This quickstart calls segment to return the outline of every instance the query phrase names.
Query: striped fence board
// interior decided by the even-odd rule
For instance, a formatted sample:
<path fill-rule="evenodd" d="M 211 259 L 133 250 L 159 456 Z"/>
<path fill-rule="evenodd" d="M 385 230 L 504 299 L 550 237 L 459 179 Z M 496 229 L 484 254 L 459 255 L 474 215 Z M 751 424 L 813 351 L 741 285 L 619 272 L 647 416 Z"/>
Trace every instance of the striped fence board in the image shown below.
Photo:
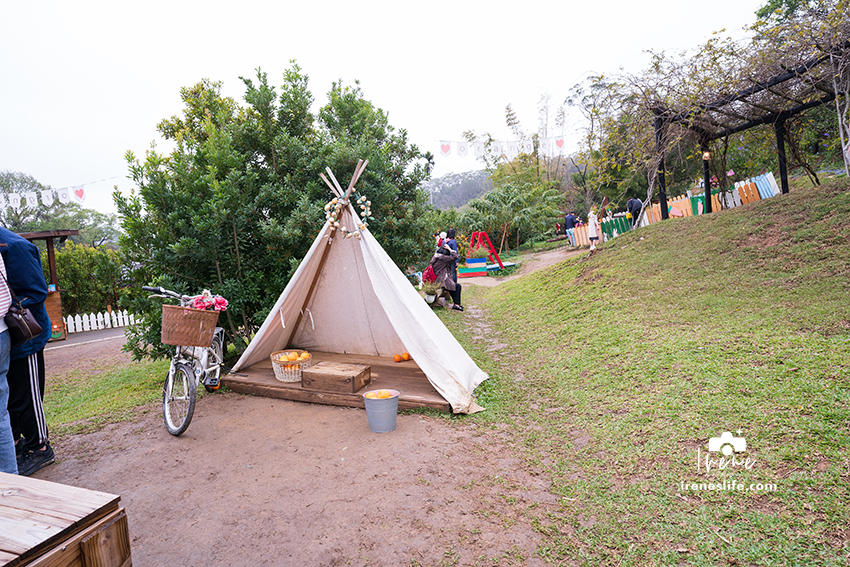
<path fill-rule="evenodd" d="M 573 229 L 574 244 L 577 246 L 589 246 L 590 244 L 587 232 L 588 225 L 584 224 Z"/>
<path fill-rule="evenodd" d="M 130 325 L 135 324 L 135 315 L 129 313 L 125 310 L 116 310 L 118 311 L 84 314 L 69 315 L 65 320 L 67 333 L 83 332 L 111 328 L 124 327 Z"/>

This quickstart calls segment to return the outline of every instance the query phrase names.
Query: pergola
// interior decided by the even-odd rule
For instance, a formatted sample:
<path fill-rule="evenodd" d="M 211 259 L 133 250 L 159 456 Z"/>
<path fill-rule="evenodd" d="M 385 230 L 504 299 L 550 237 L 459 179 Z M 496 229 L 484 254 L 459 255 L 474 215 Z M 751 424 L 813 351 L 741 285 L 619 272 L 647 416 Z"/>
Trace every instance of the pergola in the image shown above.
<path fill-rule="evenodd" d="M 654 107 L 656 152 L 661 156 L 658 176 L 662 219 L 668 219 L 665 181 L 664 132 L 671 124 L 677 124 L 696 135 L 703 152 L 703 169 L 706 213 L 712 212 L 709 164 L 710 160 L 709 143 L 761 125 L 774 124 L 781 188 L 783 195 L 789 191 L 785 145 L 785 121 L 805 111 L 835 100 L 836 95 L 830 66 L 822 65 L 833 57 L 847 57 L 850 39 L 832 49 L 820 53 L 794 65 L 778 65 L 784 71 L 765 78 L 748 78 L 739 90 L 712 101 L 681 109 L 667 108 L 660 104 Z"/>

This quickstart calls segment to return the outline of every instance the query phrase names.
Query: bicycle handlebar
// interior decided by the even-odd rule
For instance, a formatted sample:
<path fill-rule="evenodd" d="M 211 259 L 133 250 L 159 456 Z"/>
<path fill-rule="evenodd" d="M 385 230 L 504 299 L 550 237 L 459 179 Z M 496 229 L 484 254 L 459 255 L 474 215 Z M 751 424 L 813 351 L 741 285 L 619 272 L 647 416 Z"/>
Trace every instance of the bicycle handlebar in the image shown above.
<path fill-rule="evenodd" d="M 191 298 L 193 296 L 185 296 L 176 292 L 160 287 L 143 286 L 140 288 L 144 291 L 152 292 L 159 295 L 172 297 L 183 301 Z"/>

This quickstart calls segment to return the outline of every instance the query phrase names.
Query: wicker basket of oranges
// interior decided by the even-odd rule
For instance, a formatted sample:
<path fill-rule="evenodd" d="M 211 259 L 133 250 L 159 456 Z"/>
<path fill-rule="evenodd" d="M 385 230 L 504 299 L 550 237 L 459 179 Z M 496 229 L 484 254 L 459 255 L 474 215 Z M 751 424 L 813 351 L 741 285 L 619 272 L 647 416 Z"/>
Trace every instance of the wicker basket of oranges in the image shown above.
<path fill-rule="evenodd" d="M 308 367 L 312 364 L 312 357 L 310 353 L 303 350 L 292 349 L 283 351 L 277 351 L 271 354 L 270 356 L 276 380 L 283 382 L 299 382 L 302 378 L 302 369 Z"/>

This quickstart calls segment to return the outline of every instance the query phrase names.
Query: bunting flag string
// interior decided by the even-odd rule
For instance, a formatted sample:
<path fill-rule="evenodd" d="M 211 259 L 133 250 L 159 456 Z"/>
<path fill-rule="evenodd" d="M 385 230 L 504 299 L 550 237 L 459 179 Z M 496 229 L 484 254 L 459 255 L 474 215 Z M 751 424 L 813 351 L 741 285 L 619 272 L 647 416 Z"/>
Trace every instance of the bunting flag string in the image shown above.
<path fill-rule="evenodd" d="M 472 142 L 462 141 L 439 140 L 440 153 L 444 158 L 454 154 L 461 158 L 471 155 L 478 159 L 486 154 L 491 158 L 498 158 L 503 156 L 512 159 L 516 157 L 521 153 L 531 154 L 534 150 L 534 141 L 530 139 L 524 140 L 510 140 L 506 141 L 496 140 L 491 140 L 488 146 L 485 142 L 476 140 Z M 553 157 L 564 153 L 566 143 L 563 135 L 550 138 L 541 138 L 537 140 L 539 154 Z"/>
<path fill-rule="evenodd" d="M 57 189 L 49 189 L 38 191 L 32 191 L 20 193 L 11 193 L 5 194 L 0 191 L 0 209 L 10 208 L 17 212 L 22 208 L 26 207 L 37 208 L 39 199 L 46 207 L 52 206 L 56 200 L 63 205 L 73 202 L 82 205 L 86 199 L 86 193 L 85 186 L 120 178 L 116 176 L 80 185 Z"/>

